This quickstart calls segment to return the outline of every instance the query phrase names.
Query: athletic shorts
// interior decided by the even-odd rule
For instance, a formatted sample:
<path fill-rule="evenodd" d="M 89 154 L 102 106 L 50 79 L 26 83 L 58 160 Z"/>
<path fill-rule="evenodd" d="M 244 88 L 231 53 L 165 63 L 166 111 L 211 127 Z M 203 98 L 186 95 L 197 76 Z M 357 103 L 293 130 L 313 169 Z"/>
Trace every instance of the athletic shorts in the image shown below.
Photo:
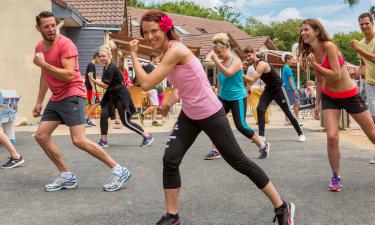
<path fill-rule="evenodd" d="M 291 91 L 287 90 L 286 91 L 289 102 L 290 107 L 291 106 L 296 104 L 297 103 L 298 105 L 298 100 L 299 102 L 297 93 L 294 89 L 294 91 L 290 90 Z"/>
<path fill-rule="evenodd" d="M 323 93 L 321 95 L 321 100 L 322 110 L 331 109 L 335 109 L 339 110 L 344 109 L 349 113 L 352 114 L 356 114 L 361 113 L 367 110 L 368 109 L 365 102 L 360 94 L 357 94 L 351 97 L 343 98 L 333 98 Z"/>
<path fill-rule="evenodd" d="M 86 99 L 79 96 L 72 96 L 59 101 L 49 101 L 44 111 L 42 116 L 41 121 L 61 121 L 61 123 L 70 126 L 80 125 L 85 123 L 85 109 Z"/>
<path fill-rule="evenodd" d="M 94 97 L 92 94 L 92 90 L 87 90 L 87 98 L 88 104 L 96 104 L 100 103 L 99 93 L 97 92 L 96 92 Z"/>
<path fill-rule="evenodd" d="M 367 97 L 366 102 L 367 102 L 370 113 L 374 118 L 375 114 L 375 85 L 366 83 L 366 95 Z"/>
<path fill-rule="evenodd" d="M 153 106 L 159 106 L 159 103 L 157 91 L 156 89 L 151 89 L 149 92 L 149 97 L 150 105 Z"/>

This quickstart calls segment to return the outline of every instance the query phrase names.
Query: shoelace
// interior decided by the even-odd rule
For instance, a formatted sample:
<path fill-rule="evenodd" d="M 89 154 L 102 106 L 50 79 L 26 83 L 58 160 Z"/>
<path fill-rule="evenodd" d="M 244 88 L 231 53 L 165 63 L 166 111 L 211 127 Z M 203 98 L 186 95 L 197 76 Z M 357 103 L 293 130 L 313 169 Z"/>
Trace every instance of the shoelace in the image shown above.
<path fill-rule="evenodd" d="M 273 219 L 273 223 L 275 223 L 277 218 L 280 216 L 282 216 L 282 210 L 279 210 L 279 212 L 275 212 L 275 215 Z"/>

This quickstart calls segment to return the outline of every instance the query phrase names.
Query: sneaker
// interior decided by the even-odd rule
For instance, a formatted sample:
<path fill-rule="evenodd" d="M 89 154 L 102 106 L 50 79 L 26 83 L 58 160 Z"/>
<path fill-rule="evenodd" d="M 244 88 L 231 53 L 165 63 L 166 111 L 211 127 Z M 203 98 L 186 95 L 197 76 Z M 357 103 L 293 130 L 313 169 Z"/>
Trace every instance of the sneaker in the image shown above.
<path fill-rule="evenodd" d="M 75 176 L 72 173 L 70 178 L 65 178 L 60 175 L 60 176 L 55 179 L 53 183 L 45 185 L 45 191 L 49 191 L 48 192 L 52 191 L 56 191 L 64 189 L 73 189 L 77 188 L 77 180 Z"/>
<path fill-rule="evenodd" d="M 148 138 L 144 138 L 140 146 L 141 147 L 147 147 L 151 145 L 151 144 L 154 140 L 154 139 L 151 134 Z"/>
<path fill-rule="evenodd" d="M 304 134 L 300 135 L 298 137 L 298 142 L 305 142 L 306 140 L 306 138 Z"/>
<path fill-rule="evenodd" d="M 116 129 L 121 129 L 122 127 L 120 121 L 116 120 L 114 125 L 113 128 Z"/>
<path fill-rule="evenodd" d="M 261 159 L 268 158 L 270 153 L 270 143 L 268 142 L 264 143 L 267 145 L 262 149 L 263 148 L 259 148 L 259 159 Z"/>
<path fill-rule="evenodd" d="M 159 127 L 157 126 L 163 126 L 163 124 L 162 124 L 157 121 L 153 121 L 152 123 L 152 127 L 153 126 Z"/>
<path fill-rule="evenodd" d="M 210 149 L 204 159 L 206 160 L 210 160 L 217 159 L 221 158 L 221 154 L 216 150 L 214 149 Z"/>
<path fill-rule="evenodd" d="M 92 126 L 96 126 L 96 124 L 92 123 L 91 119 L 89 123 L 91 127 Z"/>
<path fill-rule="evenodd" d="M 279 225 L 294 225 L 295 206 L 293 203 L 289 203 L 285 201 L 283 201 L 283 205 L 280 207 L 274 210 L 275 212 L 275 216 L 273 220 L 273 223 L 275 223 L 277 218 L 277 220 Z"/>
<path fill-rule="evenodd" d="M 108 141 L 105 141 L 101 139 L 98 143 L 98 145 L 99 145 L 104 148 L 104 147 L 108 147 L 109 145 L 108 146 Z"/>
<path fill-rule="evenodd" d="M 173 214 L 166 213 L 166 214 L 162 216 L 162 218 L 155 224 L 158 225 L 180 225 L 179 217 L 178 214 L 173 215 Z"/>
<path fill-rule="evenodd" d="M 368 162 L 371 164 L 375 164 L 375 157 Z"/>
<path fill-rule="evenodd" d="M 13 144 L 16 144 L 17 143 L 16 139 L 12 139 L 9 141 Z"/>
<path fill-rule="evenodd" d="M 9 159 L 6 163 L 1 166 L 1 167 L 5 169 L 8 168 L 13 168 L 19 166 L 24 163 L 24 160 L 21 155 L 19 159 L 15 159 L 11 157 L 9 157 Z"/>
<path fill-rule="evenodd" d="M 108 183 L 103 186 L 103 190 L 109 192 L 117 191 L 123 184 L 128 184 L 130 181 L 132 177 L 132 173 L 127 168 L 123 167 L 120 173 L 112 173 L 112 176 L 108 182 Z"/>
<path fill-rule="evenodd" d="M 91 126 L 91 122 L 89 118 L 85 118 L 85 127 L 90 127 Z"/>
<path fill-rule="evenodd" d="M 341 177 L 339 176 L 334 175 L 331 179 L 330 183 L 329 184 L 329 190 L 333 192 L 338 192 L 342 190 L 342 188 Z"/>
<path fill-rule="evenodd" d="M 143 113 L 138 113 L 138 118 L 141 124 L 144 125 L 144 117 Z"/>

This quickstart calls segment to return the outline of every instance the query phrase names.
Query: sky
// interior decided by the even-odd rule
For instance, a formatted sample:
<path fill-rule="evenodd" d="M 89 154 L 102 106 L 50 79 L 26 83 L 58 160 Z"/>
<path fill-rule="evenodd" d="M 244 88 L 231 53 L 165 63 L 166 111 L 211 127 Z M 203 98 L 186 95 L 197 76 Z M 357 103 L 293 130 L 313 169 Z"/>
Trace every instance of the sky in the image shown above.
<path fill-rule="evenodd" d="M 303 18 L 301 19 L 312 18 L 318 18 L 323 24 L 330 35 L 341 32 L 349 32 L 355 30 L 359 31 L 357 20 L 358 15 L 369 10 L 370 6 L 375 5 L 375 0 L 361 0 L 359 4 L 351 8 L 346 4 L 344 4 L 344 0 L 262 0 L 190 0 L 204 7 L 209 8 L 225 4 L 233 7 L 243 14 L 241 20 L 244 22 L 246 18 L 251 17 L 268 24 L 274 21 L 284 21 L 288 19 Z M 166 0 L 140 0 L 147 4 L 151 2 L 166 2 Z"/>

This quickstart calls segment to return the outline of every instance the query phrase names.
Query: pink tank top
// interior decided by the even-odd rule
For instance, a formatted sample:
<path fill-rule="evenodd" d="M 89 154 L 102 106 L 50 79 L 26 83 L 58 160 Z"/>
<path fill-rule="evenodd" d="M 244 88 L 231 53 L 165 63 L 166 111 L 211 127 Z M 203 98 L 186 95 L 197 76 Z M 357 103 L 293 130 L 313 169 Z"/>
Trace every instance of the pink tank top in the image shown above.
<path fill-rule="evenodd" d="M 221 103 L 216 96 L 211 88 L 205 72 L 199 60 L 194 57 L 191 61 L 185 64 L 181 65 L 176 65 L 172 72 L 168 75 L 168 81 L 175 87 L 179 90 L 179 95 L 182 102 L 182 110 L 190 119 L 197 120 L 203 119 L 208 117 L 214 114 L 219 111 L 222 107 Z"/>

